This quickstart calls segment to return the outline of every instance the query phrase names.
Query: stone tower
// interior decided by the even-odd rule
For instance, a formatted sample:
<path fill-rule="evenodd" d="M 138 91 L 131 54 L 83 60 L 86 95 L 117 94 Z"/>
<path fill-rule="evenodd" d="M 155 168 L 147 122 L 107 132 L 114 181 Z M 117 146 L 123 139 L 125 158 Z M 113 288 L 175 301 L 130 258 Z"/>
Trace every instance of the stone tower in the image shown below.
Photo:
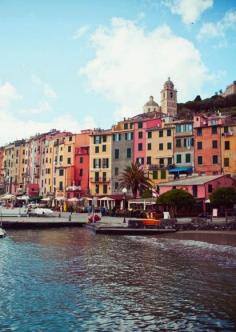
<path fill-rule="evenodd" d="M 143 108 L 145 114 L 146 113 L 153 112 L 153 111 L 160 112 L 160 108 L 158 104 L 158 103 L 155 102 L 153 96 L 150 96 L 149 99 L 149 101 L 145 104 Z"/>
<path fill-rule="evenodd" d="M 163 88 L 161 92 L 161 112 L 165 114 L 167 114 L 171 116 L 176 116 L 177 114 L 177 90 L 174 89 L 174 85 L 172 81 L 170 80 L 170 76 L 167 81 L 164 84 Z"/>

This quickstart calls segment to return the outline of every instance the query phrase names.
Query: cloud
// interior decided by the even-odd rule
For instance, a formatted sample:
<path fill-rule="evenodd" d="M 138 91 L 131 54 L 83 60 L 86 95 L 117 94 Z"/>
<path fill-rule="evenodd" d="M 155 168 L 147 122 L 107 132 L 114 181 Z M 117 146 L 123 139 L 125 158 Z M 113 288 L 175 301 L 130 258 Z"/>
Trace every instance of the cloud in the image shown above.
<path fill-rule="evenodd" d="M 3 108 L 8 107 L 13 101 L 21 99 L 22 97 L 18 94 L 16 89 L 11 83 L 7 82 L 0 86 L 0 109 Z"/>
<path fill-rule="evenodd" d="M 219 21 L 215 23 L 211 22 L 207 22 L 203 24 L 199 32 L 198 37 L 199 40 L 206 39 L 222 37 L 225 37 L 226 32 L 230 30 L 235 30 L 236 28 L 236 11 L 230 11 L 225 13 L 224 17 Z"/>
<path fill-rule="evenodd" d="M 15 140 L 24 138 L 25 139 L 29 138 L 37 133 L 41 133 L 46 132 L 54 128 L 61 130 L 72 131 L 70 132 L 77 133 L 81 131 L 79 130 L 85 129 L 92 128 L 96 127 L 96 123 L 92 117 L 86 117 L 81 121 L 75 121 L 74 117 L 70 115 L 56 117 L 46 122 L 40 121 L 42 120 L 37 121 L 29 119 L 27 120 L 19 119 L 12 113 L 8 111 L 4 111 L 0 110 L 0 121 L 1 125 L 0 138 L 0 146 L 6 144 Z"/>
<path fill-rule="evenodd" d="M 20 110 L 19 113 L 24 114 L 37 114 L 48 113 L 52 111 L 52 107 L 51 106 L 48 102 L 48 101 L 43 100 L 41 101 L 40 101 L 37 107 L 36 107 L 25 109 Z"/>
<path fill-rule="evenodd" d="M 57 98 L 57 94 L 53 88 L 47 83 L 42 81 L 38 76 L 34 75 L 32 75 L 32 81 L 35 85 L 39 86 L 42 91 L 44 97 L 49 98 Z"/>
<path fill-rule="evenodd" d="M 146 31 L 133 22 L 120 18 L 112 18 L 111 26 L 105 27 L 99 27 L 92 36 L 91 43 L 95 50 L 95 56 L 84 67 L 80 69 L 80 74 L 86 77 L 90 89 L 98 94 L 102 95 L 117 105 L 117 113 L 123 116 L 132 115 L 142 111 L 141 106 L 146 102 L 150 95 L 157 97 L 156 100 L 159 102 L 160 91 L 169 75 L 176 85 L 178 92 L 179 100 L 186 100 L 201 92 L 201 89 L 205 81 L 209 80 L 209 73 L 202 61 L 199 51 L 194 47 L 193 43 L 174 34 L 168 26 L 162 26 L 150 32 Z"/>
<path fill-rule="evenodd" d="M 89 26 L 87 25 L 83 25 L 85 26 L 81 26 L 75 33 L 74 32 L 73 39 L 77 40 L 81 38 L 88 32 L 89 28 Z"/>
<path fill-rule="evenodd" d="M 162 0 L 162 3 L 170 9 L 172 13 L 181 16 L 182 21 L 186 24 L 190 24 L 195 22 L 199 19 L 203 12 L 212 7 L 213 5 L 213 0 Z"/>

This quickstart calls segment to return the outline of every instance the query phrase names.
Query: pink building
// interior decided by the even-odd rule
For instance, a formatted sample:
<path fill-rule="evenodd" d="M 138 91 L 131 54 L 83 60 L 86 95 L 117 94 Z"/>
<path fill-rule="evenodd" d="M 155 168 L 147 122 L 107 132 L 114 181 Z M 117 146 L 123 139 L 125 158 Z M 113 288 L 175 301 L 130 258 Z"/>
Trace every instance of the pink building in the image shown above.
<path fill-rule="evenodd" d="M 146 157 L 147 151 L 147 130 L 151 128 L 157 127 L 161 127 L 161 122 L 162 122 L 161 118 L 153 118 L 151 119 L 140 116 L 139 118 L 138 116 L 134 123 L 134 148 L 133 159 L 134 163 L 137 162 L 142 165 L 146 165 L 147 163 Z"/>
<path fill-rule="evenodd" d="M 201 176 L 194 176 L 182 178 L 178 180 L 169 182 L 163 183 L 159 185 L 160 190 L 160 194 L 162 194 L 173 189 L 180 189 L 184 190 L 188 192 L 196 198 L 205 202 L 209 197 L 214 190 L 220 187 L 236 187 L 236 181 L 229 175 L 203 175 Z"/>

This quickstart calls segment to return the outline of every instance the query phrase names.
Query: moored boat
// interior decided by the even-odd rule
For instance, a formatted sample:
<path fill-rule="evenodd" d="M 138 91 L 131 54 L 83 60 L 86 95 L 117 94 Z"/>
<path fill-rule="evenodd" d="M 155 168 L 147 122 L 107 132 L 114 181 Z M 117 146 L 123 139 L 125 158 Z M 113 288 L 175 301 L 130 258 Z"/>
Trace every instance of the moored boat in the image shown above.
<path fill-rule="evenodd" d="M 5 230 L 0 227 L 0 238 L 2 238 L 6 236 L 6 234 Z"/>

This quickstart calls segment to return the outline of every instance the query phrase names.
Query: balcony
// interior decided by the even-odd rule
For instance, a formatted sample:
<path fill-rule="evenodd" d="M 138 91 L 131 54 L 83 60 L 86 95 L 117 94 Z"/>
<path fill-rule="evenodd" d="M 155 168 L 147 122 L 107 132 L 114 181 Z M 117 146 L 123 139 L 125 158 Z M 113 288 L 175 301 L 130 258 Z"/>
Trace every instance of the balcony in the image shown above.
<path fill-rule="evenodd" d="M 97 178 L 90 177 L 90 182 L 93 183 L 110 183 L 111 180 L 109 178 L 105 178 L 101 177 Z"/>

